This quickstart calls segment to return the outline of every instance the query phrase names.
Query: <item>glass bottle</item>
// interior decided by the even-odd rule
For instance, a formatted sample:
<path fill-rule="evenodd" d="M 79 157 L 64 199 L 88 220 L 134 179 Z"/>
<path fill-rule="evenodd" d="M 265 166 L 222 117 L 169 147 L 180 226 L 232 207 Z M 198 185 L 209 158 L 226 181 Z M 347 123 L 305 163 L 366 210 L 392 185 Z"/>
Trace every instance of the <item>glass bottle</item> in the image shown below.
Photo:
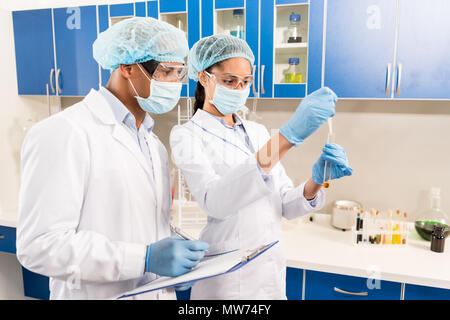
<path fill-rule="evenodd" d="M 233 26 L 234 30 L 231 30 L 230 33 L 231 35 L 241 39 L 244 39 L 244 10 L 242 9 L 234 9 L 233 12 Z"/>
<path fill-rule="evenodd" d="M 419 235 L 424 239 L 430 241 L 431 239 L 433 230 L 435 225 L 443 226 L 445 235 L 448 235 L 450 231 L 449 226 L 449 220 L 448 216 L 445 212 L 441 210 L 440 188 L 433 187 L 430 191 L 431 201 L 431 209 L 426 211 L 419 219 L 415 221 L 415 228 Z"/>
<path fill-rule="evenodd" d="M 302 83 L 302 74 L 300 73 L 299 66 L 299 59 L 298 57 L 296 58 L 289 58 L 289 67 L 285 73 L 285 82 L 288 83 Z"/>
<path fill-rule="evenodd" d="M 288 29 L 289 31 L 289 37 L 287 42 L 290 43 L 300 43 L 302 42 L 302 38 L 300 34 L 300 24 L 301 18 L 300 14 L 295 14 L 293 11 L 289 17 L 289 21 L 290 21 Z"/>

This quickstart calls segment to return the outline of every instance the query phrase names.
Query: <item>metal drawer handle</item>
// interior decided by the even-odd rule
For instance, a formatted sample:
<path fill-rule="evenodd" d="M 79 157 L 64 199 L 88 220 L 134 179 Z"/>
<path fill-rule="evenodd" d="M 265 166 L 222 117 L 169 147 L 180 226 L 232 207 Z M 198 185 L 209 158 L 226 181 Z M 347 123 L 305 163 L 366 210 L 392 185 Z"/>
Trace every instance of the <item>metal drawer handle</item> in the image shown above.
<path fill-rule="evenodd" d="M 402 74 L 402 64 L 400 63 L 398 64 L 397 77 L 397 82 L 396 95 L 399 95 L 400 93 L 401 80 Z"/>
<path fill-rule="evenodd" d="M 0 240 L 6 239 L 5 238 L 5 236 L 4 235 L 0 235 Z"/>
<path fill-rule="evenodd" d="M 55 91 L 53 84 L 53 76 L 54 70 L 52 67 L 50 74 L 50 85 L 52 93 L 56 92 Z"/>
<path fill-rule="evenodd" d="M 353 292 L 345 291 L 336 287 L 334 287 L 334 291 L 345 294 L 359 296 L 368 296 L 368 292 Z"/>
<path fill-rule="evenodd" d="M 62 70 L 58 69 L 56 71 L 56 83 L 57 93 L 62 93 L 61 88 L 60 90 L 59 79 L 60 71 Z"/>
<path fill-rule="evenodd" d="M 391 68 L 392 64 L 390 63 L 388 63 L 387 70 L 387 78 L 386 83 L 385 94 L 388 95 L 390 90 L 391 73 Z"/>
<path fill-rule="evenodd" d="M 264 77 L 265 65 L 262 65 L 261 68 L 261 93 L 264 94 L 265 94 L 264 85 Z"/>

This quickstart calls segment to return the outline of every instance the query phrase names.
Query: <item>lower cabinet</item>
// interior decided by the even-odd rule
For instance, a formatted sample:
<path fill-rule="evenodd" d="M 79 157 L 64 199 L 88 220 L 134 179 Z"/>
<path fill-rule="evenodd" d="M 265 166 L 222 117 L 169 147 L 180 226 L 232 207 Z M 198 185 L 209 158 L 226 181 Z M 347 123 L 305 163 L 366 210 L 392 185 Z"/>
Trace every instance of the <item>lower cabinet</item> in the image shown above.
<path fill-rule="evenodd" d="M 417 285 L 406 284 L 405 287 L 405 297 L 404 295 L 405 300 L 450 300 L 450 290 L 441 288 L 430 287 Z"/>
<path fill-rule="evenodd" d="M 303 277 L 303 269 L 300 269 L 287 267 L 286 270 L 286 296 L 288 300 L 302 300 Z"/>
<path fill-rule="evenodd" d="M 175 291 L 176 293 L 177 300 L 190 300 L 191 289 L 189 288 L 188 290 L 182 291 Z"/>
<path fill-rule="evenodd" d="M 400 300 L 401 296 L 401 283 L 350 276 L 345 275 L 321 272 L 307 270 L 305 277 L 305 300 Z"/>
<path fill-rule="evenodd" d="M 38 274 L 34 273 L 23 267 L 22 268 L 23 281 L 24 289 L 24 294 L 25 296 L 43 300 L 48 300 L 50 295 L 49 286 L 49 278 L 45 276 Z"/>

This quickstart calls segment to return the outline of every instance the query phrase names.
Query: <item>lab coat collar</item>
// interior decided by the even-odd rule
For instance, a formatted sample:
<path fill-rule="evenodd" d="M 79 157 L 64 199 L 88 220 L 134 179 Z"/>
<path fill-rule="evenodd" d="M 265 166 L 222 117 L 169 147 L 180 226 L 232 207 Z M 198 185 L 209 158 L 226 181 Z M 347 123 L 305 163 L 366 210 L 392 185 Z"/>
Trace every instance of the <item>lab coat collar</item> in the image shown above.
<path fill-rule="evenodd" d="M 230 135 L 229 127 L 225 126 L 218 118 L 207 112 L 201 109 L 198 109 L 191 119 L 197 125 L 201 127 L 206 130 L 213 135 L 217 135 L 219 137 L 229 142 L 228 145 L 237 145 L 240 149 L 247 150 L 248 154 L 251 154 L 251 152 L 244 143 L 241 139 L 236 139 Z M 238 116 L 234 113 L 235 119 L 242 123 L 253 146 L 256 146 L 253 141 L 247 126 L 245 122 Z M 238 123 L 236 120 L 236 125 Z"/>
<path fill-rule="evenodd" d="M 106 98 L 102 94 L 92 88 L 89 94 L 85 97 L 84 101 L 91 113 L 103 124 L 113 126 L 112 135 L 118 141 L 127 149 L 131 152 L 148 175 L 150 180 L 153 180 L 153 174 L 144 156 L 137 143 L 133 140 L 131 136 L 121 124 L 117 121 L 113 112 Z M 150 136 L 154 139 L 152 132 L 145 132 Z"/>

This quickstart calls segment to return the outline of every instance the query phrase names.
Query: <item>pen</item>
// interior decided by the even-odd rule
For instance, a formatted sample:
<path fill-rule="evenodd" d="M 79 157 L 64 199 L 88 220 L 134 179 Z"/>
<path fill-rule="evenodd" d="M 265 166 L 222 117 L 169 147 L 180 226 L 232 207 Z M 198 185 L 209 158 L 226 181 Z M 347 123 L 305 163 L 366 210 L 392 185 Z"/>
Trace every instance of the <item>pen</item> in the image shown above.
<path fill-rule="evenodd" d="M 179 228 L 175 227 L 171 225 L 170 227 L 172 232 L 174 233 L 185 240 L 196 240 L 195 238 L 189 235 L 183 231 Z"/>

